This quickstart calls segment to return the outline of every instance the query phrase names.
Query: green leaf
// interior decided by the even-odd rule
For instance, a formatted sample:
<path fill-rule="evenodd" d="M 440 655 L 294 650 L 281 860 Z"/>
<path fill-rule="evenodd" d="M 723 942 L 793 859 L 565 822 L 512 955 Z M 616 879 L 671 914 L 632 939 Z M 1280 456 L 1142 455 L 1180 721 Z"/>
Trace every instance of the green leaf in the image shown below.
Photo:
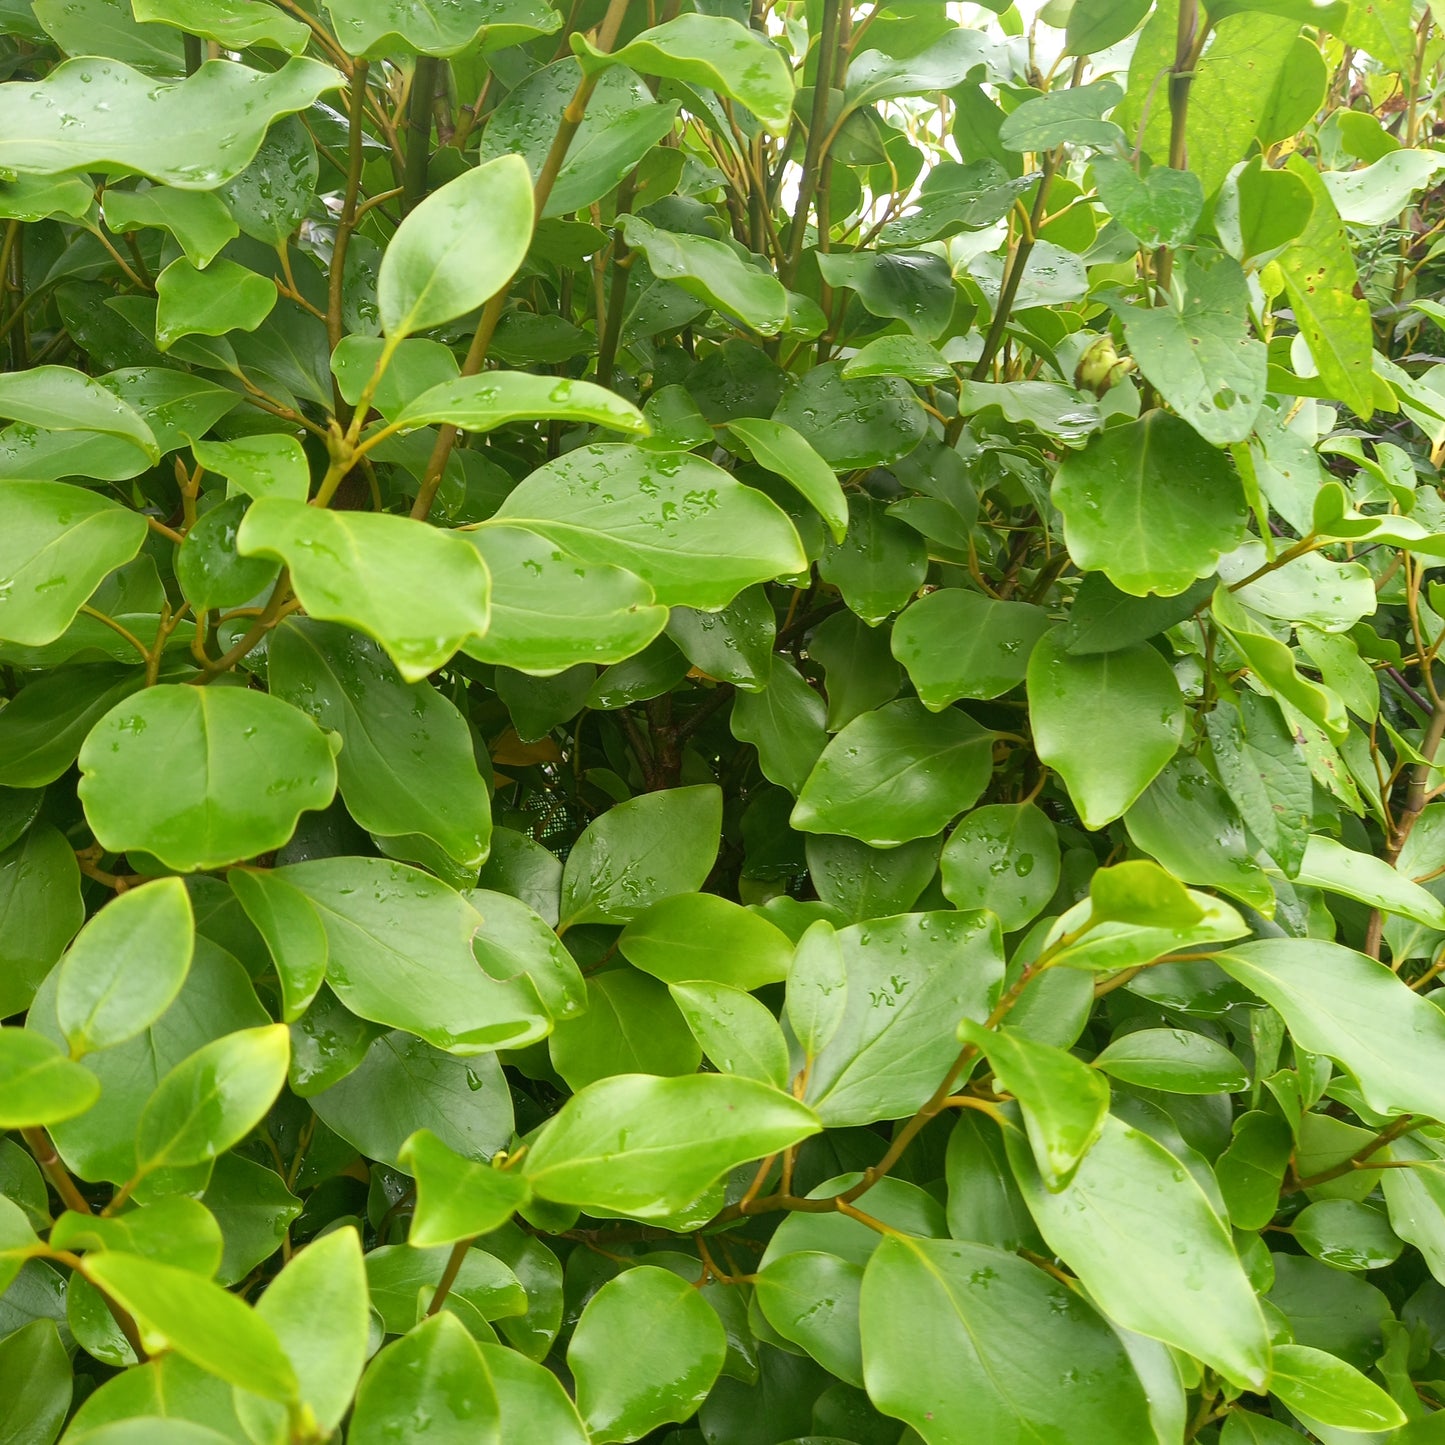
<path fill-rule="evenodd" d="M 1065 1190 L 1053 1195 L 1044 1186 L 1015 1131 L 1006 1131 L 1010 1159 L 1031 1213 L 1050 1248 L 1073 1270 L 1099 1308 L 1116 1325 L 1181 1348 L 1239 1385 L 1259 1391 L 1268 1377 L 1270 1352 L 1264 1319 L 1225 1226 L 1192 1176 L 1161 1144 L 1110 1116 L 1102 1133 Z"/>
<path fill-rule="evenodd" d="M 649 426 L 639 409 L 607 389 L 585 381 L 563 380 L 521 372 L 489 371 L 480 375 L 447 380 L 411 398 L 392 421 L 395 426 L 406 429 L 444 422 L 472 432 L 484 432 L 520 421 L 552 418 L 581 423 L 588 422 L 625 432 L 647 434 Z"/>
<path fill-rule="evenodd" d="M 966 1018 L 958 1026 L 959 1039 L 986 1055 L 1002 1090 L 1014 1095 L 1018 1102 L 1037 1166 L 1047 1188 L 1055 1193 L 1064 1188 L 1103 1131 L 1109 1108 L 1109 1085 L 1098 1073 L 1064 1050 L 1034 1040 L 1017 1031 L 989 1029 Z"/>
<path fill-rule="evenodd" d="M 494 520 L 517 525 L 558 544 L 587 563 L 611 564 L 635 573 L 653 589 L 657 604 L 715 610 L 727 605 L 746 586 L 804 570 L 808 563 L 795 529 L 784 513 L 762 494 L 735 481 L 712 463 L 690 454 L 663 456 L 625 445 L 582 446 L 534 471 L 509 494 Z"/>
<path fill-rule="evenodd" d="M 692 1285 L 665 1269 L 645 1265 L 628 1269 L 602 1286 L 585 1305 L 567 1349 L 567 1364 L 575 1379 L 579 1411 L 589 1432 L 597 1440 L 637 1440 L 662 1424 L 688 1419 L 707 1396 L 723 1365 L 727 1339 L 717 1315 Z"/>
<path fill-rule="evenodd" d="M 484 633 L 488 627 L 490 578 L 480 555 L 459 536 L 404 517 L 368 513 L 340 512 L 270 496 L 253 503 L 241 525 L 237 544 L 242 554 L 275 557 L 287 564 L 297 596 L 312 617 L 352 625 L 378 640 L 407 682 L 417 682 L 445 663 L 468 637 Z"/>
<path fill-rule="evenodd" d="M 1271 169 L 1255 157 L 1226 182 L 1215 205 L 1216 222 L 1221 238 L 1236 259 L 1254 267 L 1260 267 L 1301 234 L 1309 222 L 1314 206 L 1313 193 L 1293 171 Z"/>
<path fill-rule="evenodd" d="M 420 1130 L 404 1144 L 400 1159 L 416 1181 L 417 1201 L 408 1238 L 412 1247 L 425 1248 L 455 1243 L 497 1230 L 531 1199 L 528 1183 L 519 1173 L 506 1172 L 462 1156 L 429 1131 Z"/>
<path fill-rule="evenodd" d="M 185 596 L 198 616 L 209 610 L 242 607 L 261 595 L 276 581 L 279 566 L 264 559 L 240 557 L 236 550 L 236 534 L 249 504 L 247 497 L 239 496 L 223 502 L 203 514 L 189 530 L 175 557 L 175 573 Z"/>
<path fill-rule="evenodd" d="M 723 984 L 699 981 L 670 984 L 669 991 L 707 1058 L 721 1073 L 758 1080 L 780 1089 L 786 1089 L 790 1073 L 787 1043 L 773 1013 L 762 1003 L 743 990 Z"/>
<path fill-rule="evenodd" d="M 1308 224 L 1277 259 L 1289 301 L 1320 376 L 1330 391 L 1360 416 L 1367 419 L 1374 412 L 1373 343 L 1368 302 L 1355 296 L 1359 280 L 1350 241 L 1328 189 L 1314 167 L 1296 155 L 1289 158 L 1287 170 L 1301 181 L 1312 196 L 1313 210 Z"/>
<path fill-rule="evenodd" d="M 1100 80 L 1088 85 L 1061 89 L 1027 99 L 1008 115 L 999 131 L 999 143 L 1012 151 L 1047 151 L 1061 144 L 1110 146 L 1119 135 L 1118 125 L 1101 118 L 1123 98 L 1122 88 L 1111 80 Z"/>
<path fill-rule="evenodd" d="M 52 1247 L 70 1250 L 114 1250 L 159 1260 L 207 1277 L 213 1274 L 222 1256 L 222 1238 L 219 1224 L 206 1208 L 188 1195 L 170 1194 L 138 1209 L 134 1207 L 114 1217 L 66 1211 L 55 1223 L 51 1236 Z"/>
<path fill-rule="evenodd" d="M 207 267 L 231 239 L 239 235 L 239 227 L 221 202 L 213 193 L 181 190 L 165 186 L 150 186 L 142 189 L 128 190 L 112 187 L 104 192 L 104 210 L 106 225 L 113 231 L 122 232 L 145 227 L 157 227 L 170 232 L 181 246 L 189 262 L 196 268 Z M 285 26 L 297 24 L 277 14 L 277 22 Z"/>
<path fill-rule="evenodd" d="M 257 45 L 269 46 L 295 54 L 303 53 L 310 38 L 310 31 L 304 24 L 253 0 L 162 0 L 131 0 L 137 21 L 165 23 L 216 42 L 226 49 L 241 50 Z"/>
<path fill-rule="evenodd" d="M 911 1424 L 925 1441 L 1058 1439 L 1085 1445 L 1152 1438 L 1145 1392 L 1121 1343 L 1108 1324 L 1073 1291 L 1015 1255 L 972 1242 L 921 1239 L 895 1233 L 882 1241 L 864 1272 L 861 1307 L 864 1367 L 869 1395 L 881 1409 Z M 1053 1369 L 1045 1386 L 1040 1369 L 1067 1360 L 1062 1377 Z"/>
<path fill-rule="evenodd" d="M 761 335 L 774 336 L 783 330 L 788 320 L 787 291 L 770 271 L 760 270 L 738 255 L 730 246 L 713 238 L 661 230 L 639 216 L 628 215 L 621 217 L 621 230 L 629 247 L 644 254 L 655 277 L 675 285 L 715 309 L 736 317 Z"/>
<path fill-rule="evenodd" d="M 85 1112 L 94 1104 L 100 1093 L 99 1084 L 90 1073 L 64 1057 L 59 1048 L 43 1036 L 18 1028 L 0 1028 L 0 1128 L 27 1128 L 59 1122 Z"/>
<path fill-rule="evenodd" d="M 686 1207 L 726 1173 L 740 1165 L 795 1145 L 821 1129 L 815 1112 L 785 1093 L 751 1080 L 715 1074 L 696 1074 L 672 1078 L 625 1074 L 604 1079 L 579 1090 L 542 1129 L 521 1161 L 521 1172 L 537 1195 L 555 1202 L 609 1210 L 641 1219 L 663 1218 Z"/>
<path fill-rule="evenodd" d="M 22 1445 L 49 1445 L 59 1434 L 72 1401 L 73 1383 L 71 1363 L 53 1320 L 35 1318 L 0 1340 L 0 1439 Z"/>
<path fill-rule="evenodd" d="M 475 759 L 471 732 L 457 708 L 427 682 L 405 683 L 375 642 L 334 624 L 292 618 L 271 634 L 268 650 L 268 675 L 272 692 L 307 713 L 324 730 L 339 733 L 343 744 L 337 762 L 340 791 L 351 816 L 394 856 L 433 865 L 435 849 L 473 878 L 488 854 L 491 832 L 490 800 Z"/>
<path fill-rule="evenodd" d="M 136 1175 L 136 1127 L 141 1112 L 164 1075 L 205 1045 L 232 1032 L 262 1026 L 269 1022 L 242 967 L 234 958 L 203 937 L 198 937 L 190 971 L 176 1000 L 147 1031 L 123 1044 L 88 1055 L 82 1066 L 101 1081 L 101 1094 L 95 1106 L 79 1117 L 53 1126 L 50 1132 L 67 1166 L 82 1178 L 123 1183 Z M 44 981 L 29 1012 L 27 1027 L 61 1045 L 64 1039 L 55 1016 L 56 976 Z"/>
<path fill-rule="evenodd" d="M 846 999 L 839 1024 L 812 1064 L 804 1097 L 829 1127 L 859 1125 L 908 1116 L 930 1097 L 959 1053 L 953 1029 L 962 1018 L 981 1020 L 988 1016 L 1004 973 L 998 922 L 986 913 L 915 912 L 844 928 L 835 937 L 844 961 Z M 816 982 L 828 1005 L 835 1002 L 825 991 L 836 986 L 827 975 Z M 820 960 L 826 967 L 826 947 Z"/>
<path fill-rule="evenodd" d="M 1291 1409 L 1335 1428 L 1352 1431 L 1392 1430 L 1406 1423 L 1406 1414 L 1381 1387 L 1342 1360 L 1325 1351 L 1295 1344 L 1283 1344 L 1275 1346 L 1269 1390 Z"/>
<path fill-rule="evenodd" d="M 806 371 L 775 409 L 773 420 L 796 429 L 834 470 L 843 471 L 886 465 L 910 453 L 925 436 L 927 416 L 909 384 L 897 376 L 845 376 L 842 362 L 829 362 Z"/>
<path fill-rule="evenodd" d="M 216 868 L 278 848 L 288 840 L 302 811 L 326 807 L 335 793 L 336 767 L 329 741 L 303 714 L 276 698 L 249 689 L 162 684 L 123 700 L 97 723 L 81 749 L 79 794 L 94 833 L 110 852 L 143 849 L 179 871 Z M 163 775 L 168 782 L 164 790 L 154 789 L 152 780 Z"/>
<path fill-rule="evenodd" d="M 910 605 L 896 622 L 890 639 L 893 654 L 905 667 L 922 703 L 935 712 L 961 698 L 990 699 L 1008 691 L 1024 679 L 1032 648 L 1051 625 L 1044 609 L 1029 604 L 988 598 L 960 587 L 937 589 Z"/>
<path fill-rule="evenodd" d="M 156 345 L 164 353 L 178 339 L 190 335 L 221 336 L 233 331 L 254 331 L 266 318 L 277 301 L 276 287 L 272 281 L 230 260 L 215 261 L 204 271 L 183 257 L 169 264 L 157 279 Z"/>
<path fill-rule="evenodd" d="M 1148 0 L 1077 0 L 1068 13 L 1066 32 L 1066 53 L 1077 56 L 1089 55 L 1106 49 L 1130 35 L 1148 14 L 1150 7 Z"/>
<path fill-rule="evenodd" d="M 226 877 L 243 910 L 262 937 L 274 963 L 282 994 L 284 1022 L 294 1022 L 306 1011 L 323 983 L 328 956 L 328 940 L 320 918 L 308 899 L 274 870 L 233 869 Z"/>
<path fill-rule="evenodd" d="M 561 928 L 584 922 L 629 923 L 662 898 L 699 891 L 715 861 L 719 844 L 722 812 L 722 792 L 712 785 L 698 785 L 646 794 L 623 802 L 603 813 L 586 828 L 569 853 L 563 873 L 561 901 Z"/>
<path fill-rule="evenodd" d="M 151 1026 L 177 997 L 189 970 L 194 949 L 194 922 L 189 894 L 180 879 L 164 878 L 119 895 L 96 914 L 76 938 L 60 965 L 56 999 L 57 1018 L 74 1057 L 122 1043 Z"/>
<path fill-rule="evenodd" d="M 282 1024 L 228 1034 L 197 1051 L 164 1076 L 139 1117 L 137 1141 L 139 1167 L 143 1172 L 188 1166 L 213 1159 L 238 1143 L 264 1118 L 284 1083 L 289 1055 L 289 1032 Z"/>
<path fill-rule="evenodd" d="M 1269 916 L 1275 909 L 1275 893 L 1261 866 L 1255 860 L 1241 820 L 1225 790 L 1196 758 L 1182 753 L 1169 763 L 1124 816 L 1130 839 L 1182 881 L 1201 886 L 1215 886 Z"/>
<path fill-rule="evenodd" d="M 526 255 L 534 220 L 531 179 L 524 162 L 519 157 L 501 157 L 467 171 L 430 194 L 408 213 L 383 255 L 377 281 L 377 299 L 383 331 L 393 340 L 449 322 L 476 308 L 508 282 Z"/>
<path fill-rule="evenodd" d="M 467 899 L 430 874 L 383 858 L 339 857 L 294 864 L 276 873 L 308 898 L 322 918 L 328 942 L 327 980 L 350 1012 L 392 1027 L 405 1029 L 441 1049 L 467 1055 L 533 1042 L 550 1032 L 551 1017 L 526 978 L 505 982 L 492 978 L 479 964 L 471 944 L 485 920 Z"/>
<path fill-rule="evenodd" d="M 31 826 L 22 838 L 0 853 L 0 1011 L 1 1018 L 27 1010 L 39 986 L 85 919 L 75 852 L 66 839 L 54 826 L 41 822 Z"/>
<path fill-rule="evenodd" d="M 677 102 L 660 102 L 641 77 L 619 66 L 602 74 L 572 141 L 543 213 L 544 217 L 557 217 L 585 209 L 614 189 L 652 147 L 675 129 Z M 488 119 L 478 151 L 483 161 L 513 153 L 524 157 L 534 178 L 539 175 L 547 159 L 560 114 L 570 102 L 579 78 L 576 62 L 570 58 L 542 67 L 514 86 Z"/>
<path fill-rule="evenodd" d="M 1224 457 L 1185 422 L 1157 410 L 1130 424 L 1113 427 L 1093 438 L 1082 452 L 1071 454 L 1060 463 L 1053 485 L 1053 501 L 1063 514 L 1070 556 L 1080 568 L 1102 570 L 1119 589 L 1136 596 L 1177 594 L 1214 570 L 1220 556 L 1243 540 L 1246 517 L 1242 488 Z"/>
<path fill-rule="evenodd" d="M 1377 1208 L 1350 1200 L 1325 1198 L 1311 1203 L 1294 1219 L 1293 1228 L 1297 1240 L 1312 1257 L 1336 1268 L 1350 1270 L 1380 1269 L 1392 1264 L 1404 1248 L 1401 1238 L 1395 1234 L 1386 1215 Z M 1407 1174 L 1410 1170 L 1389 1172 Z"/>
<path fill-rule="evenodd" d="M 859 1306 L 864 1270 L 862 1265 L 827 1252 L 799 1249 L 772 1259 L 758 1272 L 754 1286 L 756 1303 L 767 1322 L 780 1336 L 799 1345 L 831 1373 L 858 1389 L 863 1386 L 863 1365 L 859 1327 Z"/>
<path fill-rule="evenodd" d="M 374 1355 L 361 1382 L 347 1436 L 356 1445 L 387 1445 L 407 1437 L 422 1419 L 432 1445 L 501 1445 L 500 1408 L 491 1374 L 475 1340 L 454 1314 L 444 1309 Z"/>
<path fill-rule="evenodd" d="M 197 462 L 208 471 L 227 478 L 240 490 L 255 498 L 271 496 L 305 502 L 309 488 L 309 472 L 304 452 L 296 438 L 277 434 L 262 434 L 221 441 L 212 439 L 192 441 L 192 450 Z"/>
<path fill-rule="evenodd" d="M 366 1360 L 370 1325 L 366 1276 L 358 1232 L 344 1226 L 326 1234 L 293 1255 L 268 1286 L 254 1308 L 257 1316 L 270 1327 L 294 1367 L 299 1383 L 299 1395 L 322 1432 L 335 1430 L 348 1408 Z M 257 1407 L 253 1396 L 238 1397 L 238 1412 L 258 1439 L 257 1430 L 284 1428 L 285 1412 Z"/>
<path fill-rule="evenodd" d="M 575 31 L 574 47 L 588 69 L 605 62 L 625 65 L 640 73 L 701 85 L 746 105 L 768 129 L 779 135 L 789 126 L 794 94 L 792 77 L 780 52 L 764 35 L 729 18 L 704 14 L 686 14 L 646 30 L 606 58 Z"/>
<path fill-rule="evenodd" d="M 654 903 L 628 923 L 618 939 L 617 948 L 632 964 L 669 984 L 702 981 L 748 991 L 783 980 L 788 974 L 793 950 L 786 935 L 765 918 L 713 893 L 679 893 Z"/>
<path fill-rule="evenodd" d="M 586 989 L 582 973 L 550 925 L 527 903 L 506 893 L 477 888 L 469 894 L 472 902 L 484 916 L 484 927 L 472 940 L 473 952 L 490 975 L 498 980 L 509 980 L 524 974 L 553 1018 L 566 1020 L 586 1008 Z"/>
<path fill-rule="evenodd" d="M 103 578 L 135 556 L 146 538 L 145 518 L 103 497 L 63 483 L 0 481 L 0 638 L 34 647 L 59 639 Z"/>
<path fill-rule="evenodd" d="M 927 548 L 920 534 L 872 498 L 855 495 L 849 502 L 849 530 L 841 543 L 827 546 L 818 567 L 821 577 L 838 588 L 850 610 L 870 627 L 875 627 L 892 613 L 908 605 L 928 574 Z"/>
<path fill-rule="evenodd" d="M 798 941 L 787 983 L 785 1006 L 788 1025 L 797 1039 L 807 1061 L 811 1063 L 837 1032 L 845 1017 L 848 993 L 848 966 L 836 932 L 829 922 L 818 920 L 809 926 Z"/>
<path fill-rule="evenodd" d="M 1031 654 L 1028 671 L 1030 719 L 1039 758 L 1062 776 L 1086 826 L 1094 830 L 1124 814 L 1170 759 L 1183 739 L 1184 713 L 1178 686 L 1166 661 L 1153 649 L 1144 644 L 1108 653 L 1077 656 L 1067 652 L 1063 633 L 1057 629 L 1040 640 Z"/>
<path fill-rule="evenodd" d="M 985 64 L 990 57 L 990 42 L 981 31 L 955 26 L 930 46 L 913 54 L 896 57 L 882 49 L 869 49 L 854 57 L 848 67 L 844 107 L 850 110 L 900 96 L 921 95 L 952 89 L 965 79 L 975 67 Z"/>
<path fill-rule="evenodd" d="M 936 348 L 911 335 L 886 335 L 864 345 L 844 365 L 844 377 L 887 375 L 896 375 L 920 385 L 952 380 L 955 374 L 953 367 Z"/>
<path fill-rule="evenodd" d="M 1101 155 L 1094 158 L 1092 165 L 1100 199 L 1107 211 L 1143 245 L 1179 247 L 1191 239 L 1203 208 L 1204 194 L 1199 178 L 1193 173 L 1158 164 L 1141 177 L 1128 162 L 1115 157 Z M 1089 8 L 1097 11 L 1118 12 L 1125 8 L 1105 0 L 1094 0 Z M 1075 6 L 1072 16 L 1086 7 L 1083 3 Z"/>
<path fill-rule="evenodd" d="M 1183 298 L 1176 304 L 1150 308 L 1130 307 L 1120 312 L 1127 342 L 1143 374 L 1167 402 L 1208 442 L 1217 447 L 1244 440 L 1250 433 L 1266 391 L 1266 347 L 1251 335 L 1248 286 L 1238 262 L 1222 254 L 1197 253 L 1178 273 Z"/>
<path fill-rule="evenodd" d="M 694 1073 L 701 1060 L 701 1049 L 667 989 L 654 979 L 630 970 L 614 970 L 586 981 L 586 1005 L 579 1016 L 561 1022 L 553 1034 L 549 1047 L 552 1066 L 573 1091 L 608 1076 L 631 1074 L 678 1076 Z"/>
<path fill-rule="evenodd" d="M 930 713 L 918 702 L 902 699 L 855 719 L 828 744 L 803 787 L 790 823 L 804 833 L 839 833 L 878 847 L 890 847 L 935 833 L 979 798 L 992 772 L 992 733 L 958 710 Z"/>
<path fill-rule="evenodd" d="M 490 625 L 485 635 L 463 644 L 467 656 L 545 676 L 585 663 L 617 663 L 635 655 L 656 638 L 668 621 L 667 609 L 654 604 L 652 589 L 635 574 L 604 562 L 584 561 L 559 544 L 523 527 L 493 524 L 461 534 L 479 551 L 492 576 Z"/>
<path fill-rule="evenodd" d="M 941 884 L 945 896 L 959 909 L 987 908 L 997 916 L 1005 933 L 1022 928 L 1041 912 L 1057 888 L 1060 869 L 1060 850 L 1055 826 L 1033 802 L 1014 805 L 989 805 L 970 812 L 950 835 L 940 858 Z"/>
<path fill-rule="evenodd" d="M 224 182 L 218 193 L 243 233 L 272 247 L 288 240 L 311 211 L 319 176 L 319 159 L 310 132 L 298 116 L 289 116 L 272 126 L 250 163 L 240 173 Z"/>
<path fill-rule="evenodd" d="M 800 791 L 828 740 L 825 728 L 826 704 L 786 658 L 775 657 L 767 686 L 759 693 L 740 693 L 735 699 L 729 724 L 736 739 L 756 746 L 761 770 L 766 778 L 795 794 Z"/>
<path fill-rule="evenodd" d="M 1276 700 L 1297 710 L 1320 728 L 1335 742 L 1342 742 L 1348 733 L 1348 721 L 1343 702 L 1335 692 L 1300 676 L 1291 649 L 1267 630 L 1267 624 L 1251 615 L 1222 582 L 1216 589 L 1211 606 L 1215 621 L 1222 627 L 1249 667 Z"/>
<path fill-rule="evenodd" d="M 483 51 L 507 47 L 556 30 L 561 23 L 557 13 L 541 0 L 478 0 L 462 9 L 431 0 L 406 0 L 400 4 L 380 4 L 375 0 L 335 0 L 327 5 L 338 35 L 344 36 L 347 50 L 354 54 L 378 57 L 407 52 L 446 57 L 468 49 L 479 41 Z"/>
<path fill-rule="evenodd" d="M 64 62 L 39 83 L 11 83 L 0 99 L 0 168 L 44 174 L 93 169 L 110 174 L 138 173 L 183 190 L 209 190 L 240 172 L 250 161 L 276 117 L 307 109 L 321 94 L 341 84 L 340 74 L 318 61 L 293 57 L 278 71 L 264 72 L 223 60 L 210 61 L 182 81 L 157 81 L 117 61 L 87 57 Z"/>
<path fill-rule="evenodd" d="M 1445 1116 L 1445 1087 L 1431 1061 L 1445 1045 L 1445 1014 L 1414 992 L 1384 965 L 1342 946 L 1322 939 L 1267 939 L 1236 946 L 1213 957 L 1220 967 L 1279 1011 L 1297 1045 L 1335 1060 L 1354 1076 L 1369 1107 L 1381 1113 L 1418 1113 L 1434 1118 Z"/>
<path fill-rule="evenodd" d="M 863 252 L 817 253 L 816 260 L 825 281 L 831 286 L 853 289 L 863 305 L 872 315 L 903 321 L 914 335 L 933 342 L 947 332 L 955 308 L 955 289 L 952 271 L 944 259 L 927 252 Z M 861 374 L 853 366 L 844 366 L 844 379 Z M 952 372 L 945 362 L 945 376 L 951 379 Z"/>
<path fill-rule="evenodd" d="M 399 1167 L 404 1143 L 420 1127 L 428 1128 L 450 1147 L 469 1158 L 487 1158 L 508 1142 L 514 1125 L 509 1089 L 494 1055 L 459 1058 L 398 1030 L 374 1039 L 358 1067 L 329 1088 L 310 1097 L 311 1106 L 326 1125 L 367 1157 Z"/>
<path fill-rule="evenodd" d="M 728 430 L 745 445 L 759 464 L 788 481 L 820 514 L 837 542 L 842 542 L 848 526 L 847 501 L 832 469 L 796 430 L 779 422 L 760 418 L 740 418 L 728 421 Z"/>
<path fill-rule="evenodd" d="M 83 1276 L 135 1317 L 149 1348 L 170 1349 L 217 1377 L 269 1399 L 288 1400 L 297 1398 L 298 1379 L 272 1328 L 238 1297 L 191 1271 L 113 1250 L 85 1255 Z"/>
<path fill-rule="evenodd" d="M 510 1347 L 482 1343 L 482 1354 L 492 1373 L 502 1413 L 502 1440 L 524 1438 L 533 1431 L 552 1445 L 588 1445 L 588 1438 L 574 1405 L 554 1374 Z"/>
<path fill-rule="evenodd" d="M 1120 1035 L 1095 1058 L 1093 1065 L 1111 1076 L 1140 1087 L 1184 1094 L 1237 1093 L 1249 1088 L 1249 1072 L 1228 1048 L 1198 1032 L 1162 1028 L 1142 1029 Z"/>

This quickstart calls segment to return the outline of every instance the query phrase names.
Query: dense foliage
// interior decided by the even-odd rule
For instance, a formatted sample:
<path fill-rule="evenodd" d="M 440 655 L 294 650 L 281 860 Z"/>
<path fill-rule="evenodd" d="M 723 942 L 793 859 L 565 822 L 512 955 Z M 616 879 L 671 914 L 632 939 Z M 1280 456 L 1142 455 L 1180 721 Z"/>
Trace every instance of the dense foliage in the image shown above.
<path fill-rule="evenodd" d="M 1445 1440 L 1445 778 L 1445 583 L 1445 407 L 1434 86 L 1445 52 L 1431 9 L 1407 0 L 1051 0 L 1039 16 L 920 0 L 0 0 L 0 1127 L 0 1441 L 252 1445 L 651 1441 L 677 1445 L 1238 1445 Z"/>

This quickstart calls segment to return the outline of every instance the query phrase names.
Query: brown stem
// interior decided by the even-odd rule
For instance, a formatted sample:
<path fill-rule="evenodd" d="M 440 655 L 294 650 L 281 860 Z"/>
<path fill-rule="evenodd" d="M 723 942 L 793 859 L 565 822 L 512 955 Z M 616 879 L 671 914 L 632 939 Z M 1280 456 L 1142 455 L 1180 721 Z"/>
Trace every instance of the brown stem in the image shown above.
<path fill-rule="evenodd" d="M 93 1211 L 58 1154 L 49 1136 L 43 1128 L 33 1127 L 21 1129 L 22 1138 L 40 1169 L 66 1207 L 76 1213 L 89 1214 Z"/>
<path fill-rule="evenodd" d="M 426 1312 L 428 1317 L 435 1315 L 441 1310 L 449 1293 L 457 1278 L 472 1243 L 472 1238 L 468 1237 L 455 1243 L 444 1270 Z"/>

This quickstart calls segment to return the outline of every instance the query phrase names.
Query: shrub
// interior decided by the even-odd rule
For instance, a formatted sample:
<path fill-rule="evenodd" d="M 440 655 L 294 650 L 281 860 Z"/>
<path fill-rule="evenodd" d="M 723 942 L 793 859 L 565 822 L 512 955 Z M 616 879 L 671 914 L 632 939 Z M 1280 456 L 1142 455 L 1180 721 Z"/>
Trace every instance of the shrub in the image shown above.
<path fill-rule="evenodd" d="M 0 47 L 0 419 L 0 1290 L 0 1441 L 536 1442 L 1168 1445 L 1437 1440 L 1445 1357 L 1445 805 L 1440 771 L 1444 427 L 1435 272 L 1437 29 L 1405 0 L 1051 0 L 1041 15 L 924 3 L 326 0 L 10 0 Z"/>

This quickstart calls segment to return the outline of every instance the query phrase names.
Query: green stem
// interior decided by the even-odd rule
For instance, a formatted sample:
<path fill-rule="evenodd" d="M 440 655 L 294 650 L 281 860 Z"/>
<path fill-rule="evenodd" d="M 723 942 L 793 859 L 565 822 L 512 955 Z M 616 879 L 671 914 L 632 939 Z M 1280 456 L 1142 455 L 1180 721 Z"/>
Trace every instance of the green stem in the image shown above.
<path fill-rule="evenodd" d="M 402 211 L 405 215 L 426 196 L 428 182 L 428 167 L 432 120 L 432 103 L 437 84 L 439 61 L 434 57 L 422 55 L 417 58 L 408 102 L 406 154 L 403 181 Z"/>

